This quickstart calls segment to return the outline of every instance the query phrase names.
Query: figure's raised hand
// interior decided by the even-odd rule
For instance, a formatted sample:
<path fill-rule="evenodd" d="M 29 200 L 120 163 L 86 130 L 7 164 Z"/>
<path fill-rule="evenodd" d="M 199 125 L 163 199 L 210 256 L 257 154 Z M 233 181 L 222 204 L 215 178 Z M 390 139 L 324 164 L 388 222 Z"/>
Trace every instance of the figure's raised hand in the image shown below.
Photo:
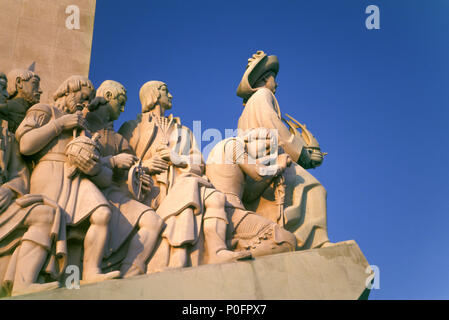
<path fill-rule="evenodd" d="M 111 158 L 112 165 L 114 168 L 125 169 L 129 169 L 138 159 L 137 157 L 131 154 L 123 153 L 121 153 Z"/>
<path fill-rule="evenodd" d="M 282 154 L 280 154 L 277 159 L 278 170 L 278 174 L 280 174 L 284 172 L 286 168 L 290 166 L 292 163 L 291 157 L 288 154 L 284 153 Z"/>
<path fill-rule="evenodd" d="M 84 117 L 81 113 L 75 113 L 73 114 L 67 114 L 59 118 L 54 120 L 55 124 L 63 130 L 69 130 L 75 128 L 87 129 L 86 124 Z"/>
<path fill-rule="evenodd" d="M 77 168 L 83 172 L 85 174 L 90 176 L 94 176 L 101 172 L 101 163 L 92 158 L 88 158 L 90 159 L 85 159 L 77 164 Z"/>

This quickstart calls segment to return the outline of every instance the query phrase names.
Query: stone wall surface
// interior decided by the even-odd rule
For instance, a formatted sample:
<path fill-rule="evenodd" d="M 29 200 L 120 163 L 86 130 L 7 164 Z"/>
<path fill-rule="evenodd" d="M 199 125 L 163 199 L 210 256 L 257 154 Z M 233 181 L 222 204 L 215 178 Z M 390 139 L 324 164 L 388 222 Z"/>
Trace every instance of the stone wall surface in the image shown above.
<path fill-rule="evenodd" d="M 0 71 L 6 73 L 15 68 L 27 68 L 35 61 L 36 65 L 35 71 L 41 76 L 41 87 L 43 91 L 40 102 L 51 102 L 53 94 L 59 85 L 69 76 L 76 74 L 88 76 L 89 70 L 94 23 L 96 0 L 0 0 Z M 72 15 L 65 12 L 69 4 L 78 6 L 80 14 L 80 28 L 70 30 L 66 25 L 66 20 Z"/>
<path fill-rule="evenodd" d="M 212 300 L 219 299 L 223 300 L 256 299 L 282 300 L 303 299 L 367 299 L 369 291 L 366 287 L 367 279 L 372 279 L 372 274 L 365 273 L 369 265 L 355 241 L 350 240 L 329 247 L 267 256 L 253 260 L 223 264 L 207 265 L 191 268 L 185 268 L 176 270 L 124 279 L 111 280 L 95 284 L 81 285 L 80 289 L 71 289 L 62 288 L 51 291 L 21 296 L 17 296 L 9 299 L 46 299 L 56 300 L 63 299 L 67 300 L 90 299 L 147 299 L 156 300 L 171 299 Z"/>

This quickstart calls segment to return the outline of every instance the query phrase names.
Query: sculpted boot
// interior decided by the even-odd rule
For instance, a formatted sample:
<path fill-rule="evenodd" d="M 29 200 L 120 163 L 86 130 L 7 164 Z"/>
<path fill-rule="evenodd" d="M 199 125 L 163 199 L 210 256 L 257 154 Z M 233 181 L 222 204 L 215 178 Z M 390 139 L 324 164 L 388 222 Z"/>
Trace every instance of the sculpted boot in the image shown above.
<path fill-rule="evenodd" d="M 249 249 L 254 257 L 286 252 L 295 251 L 296 249 L 296 238 L 293 234 L 276 224 L 273 224 L 267 229 L 250 242 Z"/>
<path fill-rule="evenodd" d="M 228 262 L 240 260 L 251 259 L 251 252 L 247 251 L 243 251 L 235 252 L 228 250 L 226 243 L 226 232 L 227 224 L 224 220 L 215 218 L 209 218 L 204 220 L 204 228 L 205 244 L 210 264 Z"/>

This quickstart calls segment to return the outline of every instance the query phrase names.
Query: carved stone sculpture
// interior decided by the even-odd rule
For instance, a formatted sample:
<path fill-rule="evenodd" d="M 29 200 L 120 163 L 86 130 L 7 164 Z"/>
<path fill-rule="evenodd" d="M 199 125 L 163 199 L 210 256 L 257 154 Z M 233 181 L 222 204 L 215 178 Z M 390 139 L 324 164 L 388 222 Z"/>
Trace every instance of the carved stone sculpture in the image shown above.
<path fill-rule="evenodd" d="M 206 263 L 215 263 L 235 260 L 250 257 L 249 252 L 235 252 L 229 251 L 226 245 L 227 214 L 224 209 L 225 197 L 221 192 L 217 191 L 207 179 L 203 178 L 204 170 L 204 162 L 191 131 L 187 128 L 181 125 L 180 119 L 172 116 L 165 117 L 165 111 L 172 108 L 172 98 L 165 83 L 158 81 L 151 81 L 144 84 L 140 91 L 140 98 L 142 105 L 142 112 L 135 121 L 126 122 L 119 131 L 129 142 L 132 149 L 153 179 L 154 185 L 143 201 L 153 207 L 166 223 L 166 227 L 162 234 L 162 239 L 158 248 L 148 264 L 148 273 L 162 270 L 168 267 L 178 267 L 193 266 Z"/>
<path fill-rule="evenodd" d="M 17 128 L 24 118 L 27 111 L 31 106 L 40 102 L 40 97 L 42 93 L 40 86 L 40 78 L 37 74 L 30 70 L 22 69 L 14 69 L 8 73 L 8 91 L 9 97 L 7 104 L 6 116 L 8 121 L 9 129 L 14 134 Z"/>
<path fill-rule="evenodd" d="M 238 129 L 247 130 L 258 128 L 277 129 L 279 145 L 294 161 L 293 165 L 287 168 L 284 173 L 285 196 L 284 211 L 280 218 L 277 214 L 278 210 L 275 198 L 275 187 L 267 188 L 261 198 L 254 201 L 245 203 L 245 207 L 258 213 L 280 224 L 290 231 L 294 233 L 301 249 L 314 248 L 330 244 L 327 233 L 326 190 L 306 169 L 313 168 L 320 165 L 323 159 L 323 155 L 317 148 L 309 148 L 303 138 L 296 130 L 283 123 L 280 108 L 275 96 L 277 85 L 275 78 L 279 69 L 279 63 L 276 56 L 268 56 L 259 50 L 249 61 L 247 68 L 237 89 L 237 95 L 242 98 L 245 106 L 238 122 Z"/>
<path fill-rule="evenodd" d="M 65 239 L 65 224 L 64 217 L 54 202 L 39 195 L 33 194 L 28 194 L 30 179 L 28 168 L 20 155 L 18 146 L 13 134 L 8 130 L 8 123 L 5 119 L 1 119 L 0 138 L 0 276 L 1 286 L 0 295 L 15 295 L 56 288 L 59 284 L 56 280 L 64 269 L 67 253 Z M 3 108 L 7 97 L 6 88 L 7 80 L 4 74 L 0 72 L 0 108 Z M 53 279 L 50 283 L 38 283 L 40 273 L 47 274 L 46 280 Z"/>
<path fill-rule="evenodd" d="M 260 143 L 257 131 L 252 131 L 244 137 L 228 138 L 218 143 L 211 151 L 208 158 L 206 168 L 206 174 L 214 186 L 226 195 L 226 209 L 230 222 L 228 229 L 228 239 L 237 250 L 250 250 L 253 257 L 276 253 L 296 250 L 296 237 L 274 222 L 255 213 L 245 209 L 242 200 L 244 196 L 245 179 L 247 175 L 258 183 L 251 188 L 250 198 L 258 198 L 277 176 L 281 174 L 289 164 L 289 155 L 283 154 L 277 160 L 274 170 L 263 172 L 266 166 L 263 162 L 251 163 L 249 159 L 256 159 L 255 155 L 251 155 L 247 153 L 256 148 L 248 148 L 248 144 Z"/>
<path fill-rule="evenodd" d="M 113 130 L 113 123 L 124 110 L 127 98 L 126 91 L 122 84 L 107 79 L 98 87 L 96 101 L 89 106 L 90 112 L 86 114 L 87 126 L 91 132 L 101 134 L 98 141 L 102 163 L 114 172 L 110 184 L 105 188 L 101 189 L 104 194 L 111 204 L 112 214 L 110 225 L 110 235 L 106 252 L 106 257 L 103 262 L 103 266 L 108 269 L 119 268 L 122 278 L 145 273 L 147 261 L 156 245 L 164 224 L 163 220 L 158 216 L 152 208 L 134 199 L 126 186 L 128 171 L 137 159 L 132 153 L 127 141 L 119 134 Z M 145 173 L 140 179 L 144 179 L 142 187 L 149 189 L 151 185 L 151 177 Z"/>
<path fill-rule="evenodd" d="M 84 136 L 77 140 L 79 135 L 90 135 L 86 128 L 84 114 L 90 101 L 94 98 L 95 92 L 93 85 L 87 78 L 80 76 L 71 76 L 61 84 L 54 96 L 55 105 L 37 104 L 28 110 L 25 118 L 16 131 L 16 137 L 20 146 L 20 152 L 32 161 L 34 168 L 31 176 L 30 193 L 39 193 L 58 203 L 66 217 L 67 223 L 67 234 L 68 240 L 74 240 L 73 245 L 69 244 L 69 264 L 80 265 L 80 247 L 75 245 L 75 240 L 83 243 L 83 267 L 82 275 L 84 282 L 93 282 L 118 277 L 118 271 L 105 274 L 101 274 L 101 264 L 107 242 L 109 221 L 111 217 L 109 203 L 97 186 L 106 187 L 113 172 L 102 165 L 94 154 L 80 153 L 80 157 L 75 164 L 77 170 L 73 171 L 68 161 L 67 152 L 80 149 L 74 148 L 83 144 Z M 73 147 L 66 149 L 70 142 Z M 90 148 L 80 148 L 86 151 Z M 75 155 L 70 155 L 76 159 Z"/>

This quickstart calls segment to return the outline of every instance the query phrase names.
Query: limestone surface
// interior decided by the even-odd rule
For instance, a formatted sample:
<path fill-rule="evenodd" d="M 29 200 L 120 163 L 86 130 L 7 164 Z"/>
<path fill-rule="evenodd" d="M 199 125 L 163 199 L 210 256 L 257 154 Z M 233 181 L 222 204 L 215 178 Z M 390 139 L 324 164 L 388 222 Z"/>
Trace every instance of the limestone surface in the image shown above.
<path fill-rule="evenodd" d="M 342 242 L 323 248 L 292 252 L 260 257 L 254 260 L 211 265 L 203 265 L 198 267 L 184 268 L 164 272 L 118 280 L 110 280 L 85 286 L 81 285 L 80 289 L 72 289 L 62 288 L 51 291 L 13 297 L 8 299 L 76 300 L 81 299 L 146 299 L 157 300 L 172 299 L 189 300 L 246 299 L 267 300 L 358 299 L 367 299 L 369 294 L 368 284 L 372 279 L 373 275 L 370 271 L 369 264 L 354 240 Z"/>

